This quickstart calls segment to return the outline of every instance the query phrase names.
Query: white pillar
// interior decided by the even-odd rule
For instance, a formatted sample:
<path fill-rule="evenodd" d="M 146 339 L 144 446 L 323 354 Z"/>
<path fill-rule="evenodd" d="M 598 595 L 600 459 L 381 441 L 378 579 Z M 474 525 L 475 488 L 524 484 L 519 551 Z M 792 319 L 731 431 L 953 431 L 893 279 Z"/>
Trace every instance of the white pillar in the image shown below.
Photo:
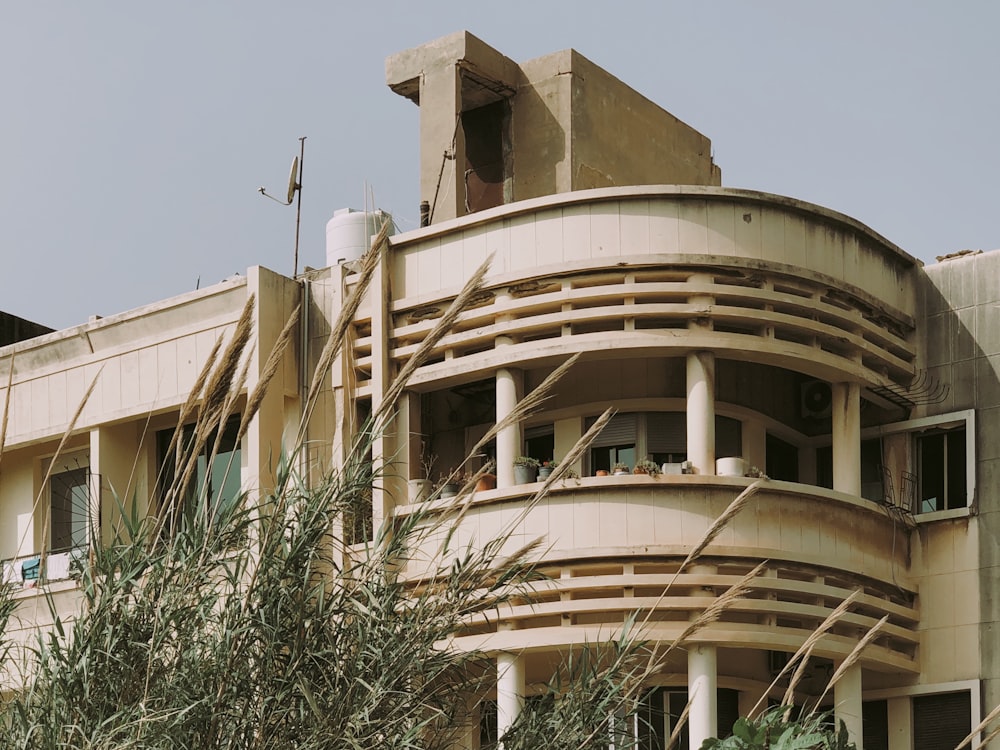
<path fill-rule="evenodd" d="M 513 724 L 519 715 L 523 706 L 525 687 L 525 681 L 523 657 L 508 653 L 500 653 L 497 658 L 497 737 L 501 739 Z"/>
<path fill-rule="evenodd" d="M 909 695 L 887 699 L 887 715 L 889 731 L 888 736 L 888 750 L 910 750 L 912 746 L 912 705 Z"/>
<path fill-rule="evenodd" d="M 859 664 L 855 664 L 845 671 L 834 687 L 835 708 L 834 712 L 838 727 L 842 720 L 849 731 L 849 739 L 855 743 L 858 750 L 863 750 L 862 743 L 863 738 L 862 727 L 862 687 L 861 668 Z"/>
<path fill-rule="evenodd" d="M 833 489 L 859 497 L 861 490 L 860 385 L 853 383 L 835 383 L 831 385 L 832 401 L 831 405 L 832 419 L 832 455 Z"/>
<path fill-rule="evenodd" d="M 688 651 L 688 693 L 690 705 L 688 728 L 691 748 L 699 748 L 705 739 L 717 736 L 717 651 L 715 645 L 699 645 L 691 644 Z"/>
<path fill-rule="evenodd" d="M 715 358 L 713 353 L 701 351 L 688 354 L 686 371 L 687 387 L 687 454 L 697 473 L 703 475 L 715 475 Z"/>
<path fill-rule="evenodd" d="M 520 450 L 520 424 L 514 424 L 500 430 L 496 437 L 496 471 L 498 488 L 511 487 L 515 485 L 513 462 Z M 521 372 L 503 367 L 496 371 L 496 420 L 498 424 L 516 408 L 521 379 Z"/>

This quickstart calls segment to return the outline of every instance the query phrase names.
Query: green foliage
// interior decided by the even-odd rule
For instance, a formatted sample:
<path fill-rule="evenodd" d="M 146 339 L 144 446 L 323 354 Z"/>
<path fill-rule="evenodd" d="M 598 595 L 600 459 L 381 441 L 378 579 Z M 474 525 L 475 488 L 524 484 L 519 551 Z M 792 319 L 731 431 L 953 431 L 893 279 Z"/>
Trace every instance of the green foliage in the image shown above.
<path fill-rule="evenodd" d="M 155 539 L 155 525 L 129 518 L 117 543 L 95 551 L 94 565 L 83 571 L 84 615 L 70 622 L 60 619 L 35 649 L 36 681 L 4 707 L 4 745 L 28 748 L 221 748 L 436 747 L 434 726 L 451 722 L 460 694 L 476 689 L 476 675 L 487 673 L 480 656 L 439 649 L 460 618 L 501 605 L 532 573 L 519 558 L 498 563 L 499 542 L 482 549 L 447 550 L 449 561 L 439 567 L 439 580 L 418 595 L 396 574 L 409 546 L 418 544 L 439 521 L 420 513 L 402 520 L 355 562 L 341 566 L 343 546 L 331 533 L 337 514 L 351 504 L 357 489 L 372 482 L 355 464 L 353 473 L 332 476 L 317 489 L 307 490 L 285 474 L 280 492 L 255 505 L 237 501 L 210 508 L 206 501 L 183 513 L 171 534 Z"/>
<path fill-rule="evenodd" d="M 741 718 L 734 724 L 732 735 L 725 739 L 710 738 L 704 741 L 700 750 L 855 750 L 855 744 L 848 741 L 846 729 L 842 722 L 839 731 L 832 726 L 829 714 L 814 714 L 798 720 L 785 719 L 790 707 L 780 706 L 765 711 L 757 720 Z"/>
<path fill-rule="evenodd" d="M 50 602 L 55 624 L 33 648 L 34 681 L 0 708 L 0 745 L 31 750 L 129 748 L 435 748 L 447 746 L 460 714 L 490 689 L 496 671 L 486 655 L 442 648 L 459 623 L 476 616 L 495 619 L 497 608 L 520 596 L 537 576 L 529 562 L 532 544 L 511 555 L 506 535 L 476 546 L 455 546 L 452 516 L 426 511 L 399 517 L 362 551 L 347 549 L 336 524 L 378 480 L 369 461 L 352 459 L 314 488 L 305 488 L 282 461 L 277 490 L 254 504 L 245 497 L 219 503 L 204 496 L 173 514 L 169 530 L 119 503 L 119 535 L 113 544 L 94 548 L 92 562 L 81 571 L 82 615 L 66 620 Z M 606 656 L 597 648 L 570 661 L 565 683 L 551 687 L 556 712 L 545 717 L 528 711 L 508 749 L 534 747 L 540 733 L 566 739 L 555 747 L 597 747 L 576 741 L 627 703 L 637 647 L 622 640 Z M 403 575 L 409 552 L 418 547 L 439 550 L 418 586 Z M 369 428 L 351 456 L 369 456 Z M 0 595 L 0 619 L 12 607 Z"/>

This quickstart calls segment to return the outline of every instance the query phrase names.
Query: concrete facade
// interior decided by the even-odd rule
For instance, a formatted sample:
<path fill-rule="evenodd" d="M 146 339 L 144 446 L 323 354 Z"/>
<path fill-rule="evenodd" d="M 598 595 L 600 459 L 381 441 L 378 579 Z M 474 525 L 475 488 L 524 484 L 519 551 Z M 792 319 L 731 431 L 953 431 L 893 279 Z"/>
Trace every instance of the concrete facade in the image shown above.
<path fill-rule="evenodd" d="M 430 205 L 432 222 L 439 222 L 493 206 L 589 188 L 657 184 L 720 185 L 722 173 L 713 162 L 709 140 L 572 49 L 517 64 L 466 31 L 391 56 L 386 63 L 386 80 L 391 89 L 420 105 L 420 199 Z"/>
<path fill-rule="evenodd" d="M 642 637 L 667 643 L 742 574 L 767 561 L 749 596 L 695 636 L 689 649 L 651 679 L 649 699 L 669 735 L 672 707 L 694 694 L 689 744 L 726 729 L 734 711 L 749 712 L 786 659 L 847 595 L 861 589 L 851 613 L 819 642 L 796 700 L 808 704 L 866 631 L 885 615 L 888 623 L 826 704 L 847 721 L 859 746 L 904 750 L 954 746 L 922 729 L 928 721 L 963 735 L 1000 700 L 1000 596 L 1000 252 L 964 255 L 928 267 L 852 217 L 791 198 L 724 187 L 707 139 L 572 50 L 517 64 L 465 31 L 391 57 L 385 66 L 388 86 L 420 104 L 420 197 L 433 208 L 428 226 L 393 237 L 309 425 L 309 466 L 319 471 L 340 461 L 361 412 L 378 405 L 390 381 L 477 267 L 490 258 L 483 292 L 411 380 L 377 454 L 395 457 L 393 470 L 373 493 L 373 522 L 411 512 L 436 473 L 460 465 L 473 444 L 571 354 L 582 356 L 541 412 L 499 435 L 483 457 L 496 459 L 497 488 L 476 492 L 456 534 L 471 545 L 516 524 L 510 545 L 541 536 L 538 566 L 548 577 L 532 602 L 503 611 L 489 623 L 457 623 L 454 647 L 486 649 L 497 662 L 496 712 L 505 727 L 569 649 L 615 636 L 625 615 L 639 607 L 653 613 Z M 356 274 L 349 263 L 286 278 L 257 267 L 242 279 L 0 349 L 0 395 L 11 403 L 0 493 L 0 553 L 6 580 L 21 587 L 23 636 L 46 624 L 35 586 L 47 586 L 71 612 L 76 588 L 71 576 L 24 580 L 22 565 L 50 551 L 40 508 L 51 455 L 88 383 L 97 382 L 63 458 L 66 470 L 87 466 L 91 502 L 107 506 L 112 490 L 154 505 L 155 431 L 171 425 L 213 343 L 230 332 L 250 291 L 256 295 L 254 374 L 295 303 L 302 302 L 299 341 L 241 447 L 241 482 L 251 490 L 269 487 L 271 457 L 298 414 L 300 394 Z M 574 467 L 581 478 L 558 483 L 540 503 L 528 503 L 540 485 L 514 483 L 513 456 L 559 460 L 609 405 L 618 416 Z M 754 467 L 771 476 L 692 567 L 675 576 L 681 561 L 730 502 L 753 482 Z M 665 468 L 659 475 L 597 476 L 598 470 L 648 457 Z M 420 576 L 419 550 L 404 575 Z M 434 476 L 423 473 L 430 455 L 437 456 Z M 473 730 L 462 747 L 481 746 Z"/>

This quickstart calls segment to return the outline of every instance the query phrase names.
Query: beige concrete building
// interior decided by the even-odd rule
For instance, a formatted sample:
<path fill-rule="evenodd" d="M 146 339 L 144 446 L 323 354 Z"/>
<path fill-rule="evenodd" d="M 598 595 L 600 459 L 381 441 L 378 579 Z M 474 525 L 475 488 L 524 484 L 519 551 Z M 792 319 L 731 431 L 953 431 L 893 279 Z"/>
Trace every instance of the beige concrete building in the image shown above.
<path fill-rule="evenodd" d="M 491 258 L 483 294 L 410 381 L 394 428 L 376 446 L 396 470 L 373 494 L 373 521 L 412 512 L 425 486 L 424 465 L 432 454 L 438 471 L 460 464 L 470 446 L 572 353 L 582 355 L 553 400 L 521 427 L 502 431 L 478 461 L 496 460 L 497 488 L 477 492 L 458 534 L 472 544 L 515 524 L 511 545 L 542 536 L 541 569 L 550 576 L 533 601 L 457 631 L 455 647 L 485 649 L 497 659 L 496 691 L 469 722 L 464 747 L 488 747 L 571 648 L 616 636 L 624 617 L 638 608 L 651 613 L 644 637 L 668 642 L 742 574 L 767 561 L 751 595 L 704 630 L 649 683 L 642 747 L 659 748 L 690 696 L 688 747 L 727 729 L 756 703 L 784 661 L 846 596 L 862 590 L 850 614 L 819 642 L 797 698 L 813 701 L 862 634 L 886 616 L 887 624 L 826 700 L 868 750 L 951 749 L 1000 699 L 999 599 L 995 593 L 1000 556 L 1000 252 L 963 254 L 928 267 L 848 215 L 786 197 L 722 186 L 709 140 L 572 50 L 518 64 L 465 32 L 392 56 L 385 65 L 388 85 L 420 106 L 420 187 L 427 225 L 394 237 L 311 427 L 311 465 L 334 462 L 358 415 L 378 404 L 389 382 L 478 265 Z M 158 435 L 171 426 L 210 346 L 231 329 L 249 292 L 257 294 L 255 357 L 262 359 L 296 301 L 304 302 L 299 344 L 250 432 L 238 446 L 241 484 L 252 489 L 269 486 L 269 458 L 298 414 L 302 383 L 356 274 L 336 239 L 326 268 L 290 280 L 259 267 L 222 285 L 0 348 L 0 385 L 10 383 L 10 417 L 0 485 L 0 550 L 4 579 L 18 586 L 25 632 L 46 621 L 37 592 L 47 588 L 68 612 L 74 607 L 73 557 L 95 525 L 107 536 L 112 491 L 155 504 Z M 581 478 L 558 483 L 540 503 L 528 505 L 539 484 L 515 482 L 514 457 L 559 460 L 609 405 L 618 413 L 575 467 Z M 769 477 L 745 508 L 664 596 L 666 584 L 715 518 L 753 481 L 756 468 Z M 70 447 L 44 484 L 56 443 L 88 383 L 98 380 Z M 596 475 L 647 458 L 663 469 L 659 475 Z M 334 232 L 359 217 L 343 214 L 332 222 Z"/>

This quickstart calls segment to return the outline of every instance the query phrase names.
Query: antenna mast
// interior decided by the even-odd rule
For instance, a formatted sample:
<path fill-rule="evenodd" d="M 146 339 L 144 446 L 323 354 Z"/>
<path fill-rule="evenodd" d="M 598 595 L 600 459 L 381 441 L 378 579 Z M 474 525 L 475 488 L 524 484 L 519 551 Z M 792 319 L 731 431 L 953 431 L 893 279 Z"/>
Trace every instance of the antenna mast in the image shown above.
<path fill-rule="evenodd" d="M 295 187 L 298 194 L 297 198 L 296 215 L 296 222 L 294 254 L 293 278 L 297 277 L 298 273 L 299 242 L 300 230 L 301 206 L 301 195 L 302 177 L 304 173 L 304 143 L 307 137 L 303 136 L 299 138 L 300 146 L 299 174 Z"/>
<path fill-rule="evenodd" d="M 298 276 L 298 264 L 301 209 L 301 198 L 302 176 L 304 172 L 304 143 L 307 137 L 303 136 L 299 138 L 300 144 L 300 156 L 294 158 L 291 166 L 287 191 L 286 200 L 281 200 L 267 193 L 265 187 L 259 187 L 258 192 L 265 197 L 286 206 L 291 204 L 297 192 L 298 196 L 296 211 L 296 227 L 295 234 L 293 278 Z"/>

